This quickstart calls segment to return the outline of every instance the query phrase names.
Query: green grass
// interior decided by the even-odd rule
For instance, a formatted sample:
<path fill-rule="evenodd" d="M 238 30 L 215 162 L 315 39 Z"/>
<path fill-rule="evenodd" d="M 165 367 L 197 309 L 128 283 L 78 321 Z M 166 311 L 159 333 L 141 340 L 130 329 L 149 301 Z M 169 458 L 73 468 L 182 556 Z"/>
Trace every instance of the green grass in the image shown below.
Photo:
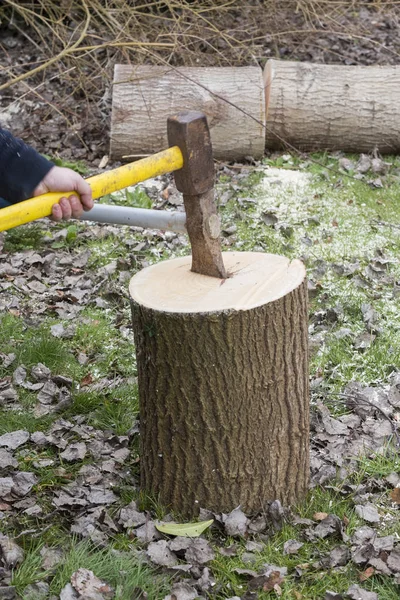
<path fill-rule="evenodd" d="M 101 199 L 101 203 L 112 204 L 123 206 L 135 207 L 148 209 L 152 208 L 152 202 L 150 198 L 144 190 L 140 186 L 136 186 L 133 188 L 128 188 L 105 196 Z"/>
<path fill-rule="evenodd" d="M 21 318 L 6 313 L 0 317 L 0 337 L 1 351 L 5 353 L 14 353 L 16 357 L 15 361 L 8 368 L 0 367 L 0 373 L 12 372 L 18 366 L 23 365 L 28 369 L 33 366 L 41 363 L 48 367 L 54 374 L 62 374 L 72 376 L 77 373 L 79 365 L 68 347 L 64 341 L 54 337 L 49 329 L 54 322 L 48 320 L 48 324 L 43 323 L 39 326 L 28 326 Z"/>
<path fill-rule="evenodd" d="M 53 417 L 47 416 L 36 419 L 31 413 L 23 411 L 19 412 L 12 412 L 8 410 L 0 409 L 0 435 L 21 429 L 28 431 L 30 433 L 37 431 L 46 431 L 53 420 Z"/>
<path fill-rule="evenodd" d="M 22 226 L 8 231 L 4 243 L 4 251 L 9 252 L 16 252 L 31 249 L 37 250 L 41 247 L 45 233 L 38 225 L 30 225 L 28 226 Z"/>
<path fill-rule="evenodd" d="M 41 329 L 37 330 L 31 330 L 26 339 L 18 354 L 19 361 L 28 368 L 37 364 L 41 363 L 48 367 L 54 374 L 74 375 L 79 369 L 74 357 L 64 342 L 56 338 L 46 329 Z"/>
<path fill-rule="evenodd" d="M 73 538 L 68 542 L 64 535 L 61 540 L 65 553 L 62 561 L 56 568 L 50 579 L 50 590 L 52 594 L 59 594 L 65 585 L 70 582 L 71 575 L 80 568 L 89 569 L 98 577 L 113 587 L 115 591 L 115 600 L 131 600 L 136 589 L 141 589 L 148 594 L 149 600 L 157 600 L 167 593 L 168 578 L 161 579 L 154 571 L 140 560 L 132 549 L 127 552 L 117 552 L 110 549 L 99 549 L 87 542 L 80 542 Z M 19 568 L 15 570 L 11 584 L 16 586 L 17 592 L 22 595 L 26 586 L 43 579 L 50 573 L 40 572 L 41 559 L 40 552 L 41 545 L 28 544 L 25 560 Z"/>
<path fill-rule="evenodd" d="M 84 176 L 88 173 L 88 169 L 86 164 L 82 161 L 69 161 L 56 156 L 43 155 L 47 158 L 53 162 L 57 166 L 68 168 L 73 170 Z"/>
<path fill-rule="evenodd" d="M 75 395 L 73 403 L 66 414 L 79 414 L 86 415 L 86 422 L 96 428 L 112 431 L 118 435 L 125 435 L 133 425 L 136 419 L 138 412 L 138 397 L 137 386 L 129 385 L 121 385 L 109 391 L 97 392 L 87 392 L 83 391 Z"/>
<path fill-rule="evenodd" d="M 375 453 L 371 456 L 361 456 L 356 459 L 358 466 L 357 470 L 360 481 L 369 479 L 374 477 L 379 478 L 383 478 L 392 473 L 400 473 L 400 456 L 398 451 L 392 446 L 388 444 L 385 448 L 383 453 Z"/>
<path fill-rule="evenodd" d="M 136 375 L 136 361 L 132 338 L 122 337 L 115 325 L 115 314 L 112 310 L 96 309 L 82 311 L 82 317 L 71 343 L 75 353 L 84 352 L 90 359 L 90 364 L 86 369 L 98 376 L 114 377 L 118 375 L 127 377 Z M 130 315 L 124 299 L 123 308 L 125 320 L 119 324 L 130 325 Z"/>

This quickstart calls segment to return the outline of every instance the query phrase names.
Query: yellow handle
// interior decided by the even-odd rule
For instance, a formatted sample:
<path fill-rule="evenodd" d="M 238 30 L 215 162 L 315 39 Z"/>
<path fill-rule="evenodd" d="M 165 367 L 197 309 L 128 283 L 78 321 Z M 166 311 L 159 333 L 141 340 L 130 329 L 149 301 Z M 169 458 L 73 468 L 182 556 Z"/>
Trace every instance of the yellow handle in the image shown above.
<path fill-rule="evenodd" d="M 92 190 L 92 194 L 94 199 L 119 190 L 156 176 L 183 168 L 183 157 L 178 145 L 138 161 L 125 165 L 113 170 L 86 179 Z M 61 197 L 68 196 L 77 192 L 50 192 L 0 210 L 0 232 L 51 215 L 52 206 L 59 201 Z"/>

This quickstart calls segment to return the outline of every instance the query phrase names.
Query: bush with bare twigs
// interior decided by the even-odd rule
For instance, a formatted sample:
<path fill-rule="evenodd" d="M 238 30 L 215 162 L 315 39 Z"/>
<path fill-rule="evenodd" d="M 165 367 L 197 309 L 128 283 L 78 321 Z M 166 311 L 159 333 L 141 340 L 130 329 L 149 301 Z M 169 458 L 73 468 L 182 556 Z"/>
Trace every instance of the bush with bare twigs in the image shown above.
<path fill-rule="evenodd" d="M 31 0 L 25 1 L 3 0 L 0 16 L 2 24 L 20 33 L 37 51 L 37 65 L 14 65 L 7 70 L 7 78 L 0 86 L 0 90 L 55 66 L 63 73 L 69 73 L 76 89 L 90 94 L 99 90 L 102 77 L 109 79 L 112 65 L 117 61 L 124 62 L 183 65 L 226 65 L 261 64 L 272 54 L 275 58 L 286 51 L 279 46 L 289 41 L 299 49 L 312 38 L 336 36 L 356 44 L 365 43 L 376 47 L 380 45 L 371 32 L 371 23 L 363 23 L 361 10 L 391 11 L 390 19 L 396 18 L 400 2 L 395 0 L 358 1 L 354 0 L 221 0 L 63 0 L 56 2 L 45 0 Z M 328 54 L 338 62 L 347 58 L 327 48 Z"/>

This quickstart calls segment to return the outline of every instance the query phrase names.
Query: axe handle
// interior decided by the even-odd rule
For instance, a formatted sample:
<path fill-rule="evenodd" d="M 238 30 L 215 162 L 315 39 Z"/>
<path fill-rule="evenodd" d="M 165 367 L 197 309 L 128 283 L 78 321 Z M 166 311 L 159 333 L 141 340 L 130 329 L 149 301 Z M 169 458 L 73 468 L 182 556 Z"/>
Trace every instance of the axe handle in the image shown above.
<path fill-rule="evenodd" d="M 183 157 L 180 148 L 176 146 L 137 161 L 86 179 L 92 190 L 93 198 L 95 199 L 136 184 L 147 179 L 183 168 Z M 0 232 L 46 217 L 51 215 L 52 206 L 59 201 L 61 197 L 67 197 L 77 192 L 52 192 L 35 197 L 0 210 Z"/>

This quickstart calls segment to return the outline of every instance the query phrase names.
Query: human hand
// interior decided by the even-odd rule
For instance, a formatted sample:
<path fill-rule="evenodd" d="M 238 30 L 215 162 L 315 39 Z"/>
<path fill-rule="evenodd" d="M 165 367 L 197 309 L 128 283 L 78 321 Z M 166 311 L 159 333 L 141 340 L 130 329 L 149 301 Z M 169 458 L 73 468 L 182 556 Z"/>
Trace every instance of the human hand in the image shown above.
<path fill-rule="evenodd" d="M 37 196 L 49 192 L 69 192 L 74 191 L 78 193 L 80 197 L 73 195 L 66 197 L 62 197 L 59 202 L 53 205 L 52 210 L 52 219 L 58 221 L 63 219 L 66 220 L 72 218 L 79 218 L 84 210 L 89 210 L 93 207 L 92 192 L 88 183 L 76 172 L 70 169 L 62 167 L 54 166 L 47 174 L 34 190 L 33 196 Z"/>

